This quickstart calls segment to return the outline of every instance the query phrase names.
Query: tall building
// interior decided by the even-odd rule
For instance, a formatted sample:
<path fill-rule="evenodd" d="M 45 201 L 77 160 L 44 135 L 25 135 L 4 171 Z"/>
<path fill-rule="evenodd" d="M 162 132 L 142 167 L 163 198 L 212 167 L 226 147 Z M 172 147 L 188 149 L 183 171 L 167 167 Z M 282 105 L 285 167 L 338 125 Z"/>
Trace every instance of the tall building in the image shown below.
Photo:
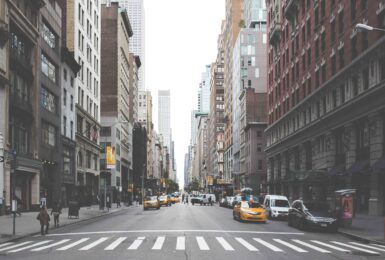
<path fill-rule="evenodd" d="M 144 0 L 118 0 L 120 6 L 127 9 L 129 18 L 132 25 L 134 35 L 130 41 L 130 52 L 131 52 L 140 57 L 142 65 L 139 71 L 139 90 L 146 90 L 145 79 L 145 17 Z"/>
<path fill-rule="evenodd" d="M 356 212 L 368 212 L 372 215 L 383 215 L 385 207 L 385 179 L 384 175 L 385 147 L 385 123 L 383 98 L 385 94 L 385 34 L 373 31 L 356 31 L 355 24 L 362 23 L 375 27 L 384 27 L 384 14 L 383 1 L 283 1 L 267 0 L 269 41 L 268 56 L 268 104 L 269 125 L 266 131 L 267 139 L 268 175 L 269 192 L 286 194 L 291 200 L 300 198 L 306 201 L 323 201 L 332 203 L 334 191 L 339 189 L 352 188 L 356 189 Z"/>
<path fill-rule="evenodd" d="M 76 141 L 77 145 L 76 152 L 77 163 L 76 186 L 77 188 L 74 194 L 79 200 L 81 205 L 88 204 L 92 202 L 96 202 L 97 193 L 99 192 L 99 160 L 101 148 L 99 144 L 100 116 L 100 57 L 101 5 L 99 1 L 67 0 L 58 0 L 62 9 L 62 35 L 63 45 L 65 44 L 70 52 L 81 67 L 80 71 L 74 81 L 74 85 L 76 92 L 75 98 L 76 108 Z"/>
<path fill-rule="evenodd" d="M 170 152 L 171 142 L 171 125 L 170 96 L 170 90 L 159 90 L 158 93 L 158 133 L 162 135 L 163 137 L 163 144 L 168 147 L 168 148 Z"/>
<path fill-rule="evenodd" d="M 201 113 L 208 113 L 210 109 L 210 90 L 211 70 L 211 65 L 206 65 L 206 71 L 202 73 L 201 80 L 199 84 L 198 97 L 198 111 Z"/>
<path fill-rule="evenodd" d="M 128 189 L 128 183 L 130 176 L 130 169 L 133 162 L 129 152 L 131 148 L 129 143 L 132 136 L 130 125 L 130 113 L 132 113 L 129 103 L 131 92 L 129 91 L 130 85 L 129 41 L 133 34 L 132 28 L 125 9 L 119 7 L 118 3 L 114 2 L 109 5 L 102 4 L 101 12 L 102 16 L 101 27 L 101 42 L 103 47 L 101 51 L 102 65 L 103 69 L 101 73 L 101 125 L 102 127 L 100 144 L 103 149 L 100 168 L 101 172 L 101 176 L 107 187 L 111 187 L 112 202 L 118 199 L 128 202 L 129 198 Z M 116 160 L 114 169 L 108 169 L 105 160 L 105 150 L 107 146 L 115 148 L 115 158 Z"/>
<path fill-rule="evenodd" d="M 244 12 L 243 17 L 244 15 L 244 24 L 246 28 L 254 28 L 258 30 L 265 31 L 266 31 L 267 27 L 266 20 L 267 22 L 267 19 L 266 0 L 242 0 L 244 1 L 243 6 Z"/>

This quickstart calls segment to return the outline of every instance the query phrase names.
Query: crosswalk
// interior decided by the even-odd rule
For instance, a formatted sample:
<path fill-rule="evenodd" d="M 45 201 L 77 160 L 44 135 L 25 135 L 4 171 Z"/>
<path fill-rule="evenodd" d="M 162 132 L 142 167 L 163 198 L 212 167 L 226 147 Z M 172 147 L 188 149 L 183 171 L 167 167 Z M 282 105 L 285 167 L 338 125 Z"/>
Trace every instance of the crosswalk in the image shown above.
<path fill-rule="evenodd" d="M 155 251 L 164 250 L 170 250 L 183 251 L 189 248 L 194 247 L 201 251 L 222 250 L 226 252 L 239 251 L 245 251 L 261 253 L 261 251 L 266 251 L 278 253 L 291 252 L 305 254 L 310 252 L 326 254 L 347 253 L 363 253 L 371 255 L 385 255 L 385 246 L 376 244 L 367 244 L 350 241 L 325 241 L 315 240 L 280 238 L 243 237 L 219 236 L 208 237 L 200 236 L 172 236 L 158 235 L 160 236 L 116 237 L 111 237 L 105 236 L 101 237 L 65 238 L 57 240 L 50 239 L 37 241 L 9 242 L 0 244 L 0 253 L 37 252 L 46 250 L 57 251 L 66 251 L 75 250 L 79 252 L 93 250 L 109 251 L 124 250 L 132 251 L 139 250 L 151 250 Z"/>

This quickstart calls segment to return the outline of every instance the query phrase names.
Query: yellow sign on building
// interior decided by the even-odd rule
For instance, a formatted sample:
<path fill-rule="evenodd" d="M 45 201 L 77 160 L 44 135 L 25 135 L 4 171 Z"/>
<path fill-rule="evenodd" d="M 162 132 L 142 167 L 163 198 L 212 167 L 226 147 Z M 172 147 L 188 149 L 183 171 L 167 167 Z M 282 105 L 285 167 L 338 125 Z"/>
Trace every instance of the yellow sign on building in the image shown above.
<path fill-rule="evenodd" d="M 106 149 L 106 168 L 109 169 L 115 169 L 116 162 L 115 153 L 115 148 L 110 146 L 107 146 Z"/>

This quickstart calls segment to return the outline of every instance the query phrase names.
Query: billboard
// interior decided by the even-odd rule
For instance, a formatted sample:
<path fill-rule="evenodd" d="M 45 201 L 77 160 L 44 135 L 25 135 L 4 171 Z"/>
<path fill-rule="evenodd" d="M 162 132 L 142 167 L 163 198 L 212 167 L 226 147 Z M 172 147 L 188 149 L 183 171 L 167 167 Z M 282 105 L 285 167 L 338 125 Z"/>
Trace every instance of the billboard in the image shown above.
<path fill-rule="evenodd" d="M 106 168 L 109 169 L 115 169 L 116 162 L 115 153 L 115 148 L 110 146 L 107 146 L 106 149 Z"/>

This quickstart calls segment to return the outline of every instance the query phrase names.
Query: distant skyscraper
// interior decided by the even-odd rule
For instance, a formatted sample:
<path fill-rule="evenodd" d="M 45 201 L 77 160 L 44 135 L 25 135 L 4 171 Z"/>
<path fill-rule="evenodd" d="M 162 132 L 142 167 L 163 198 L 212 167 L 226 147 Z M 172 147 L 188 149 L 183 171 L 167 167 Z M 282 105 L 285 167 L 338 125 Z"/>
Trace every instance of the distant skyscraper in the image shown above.
<path fill-rule="evenodd" d="M 199 85 L 198 98 L 198 109 L 200 113 L 208 113 L 210 109 L 210 90 L 211 70 L 211 65 L 206 65 L 206 71 L 202 73 L 202 76 L 201 81 Z"/>
<path fill-rule="evenodd" d="M 163 137 L 164 143 L 170 150 L 171 146 L 171 137 L 170 110 L 170 90 L 159 90 L 158 93 L 158 133 L 162 135 Z"/>
<path fill-rule="evenodd" d="M 139 90 L 146 90 L 145 83 L 145 24 L 145 12 L 144 7 L 143 0 L 119 0 L 120 6 L 127 9 L 129 18 L 134 34 L 130 41 L 130 52 L 134 53 L 134 54 L 139 56 L 141 60 L 141 67 L 139 70 Z"/>

